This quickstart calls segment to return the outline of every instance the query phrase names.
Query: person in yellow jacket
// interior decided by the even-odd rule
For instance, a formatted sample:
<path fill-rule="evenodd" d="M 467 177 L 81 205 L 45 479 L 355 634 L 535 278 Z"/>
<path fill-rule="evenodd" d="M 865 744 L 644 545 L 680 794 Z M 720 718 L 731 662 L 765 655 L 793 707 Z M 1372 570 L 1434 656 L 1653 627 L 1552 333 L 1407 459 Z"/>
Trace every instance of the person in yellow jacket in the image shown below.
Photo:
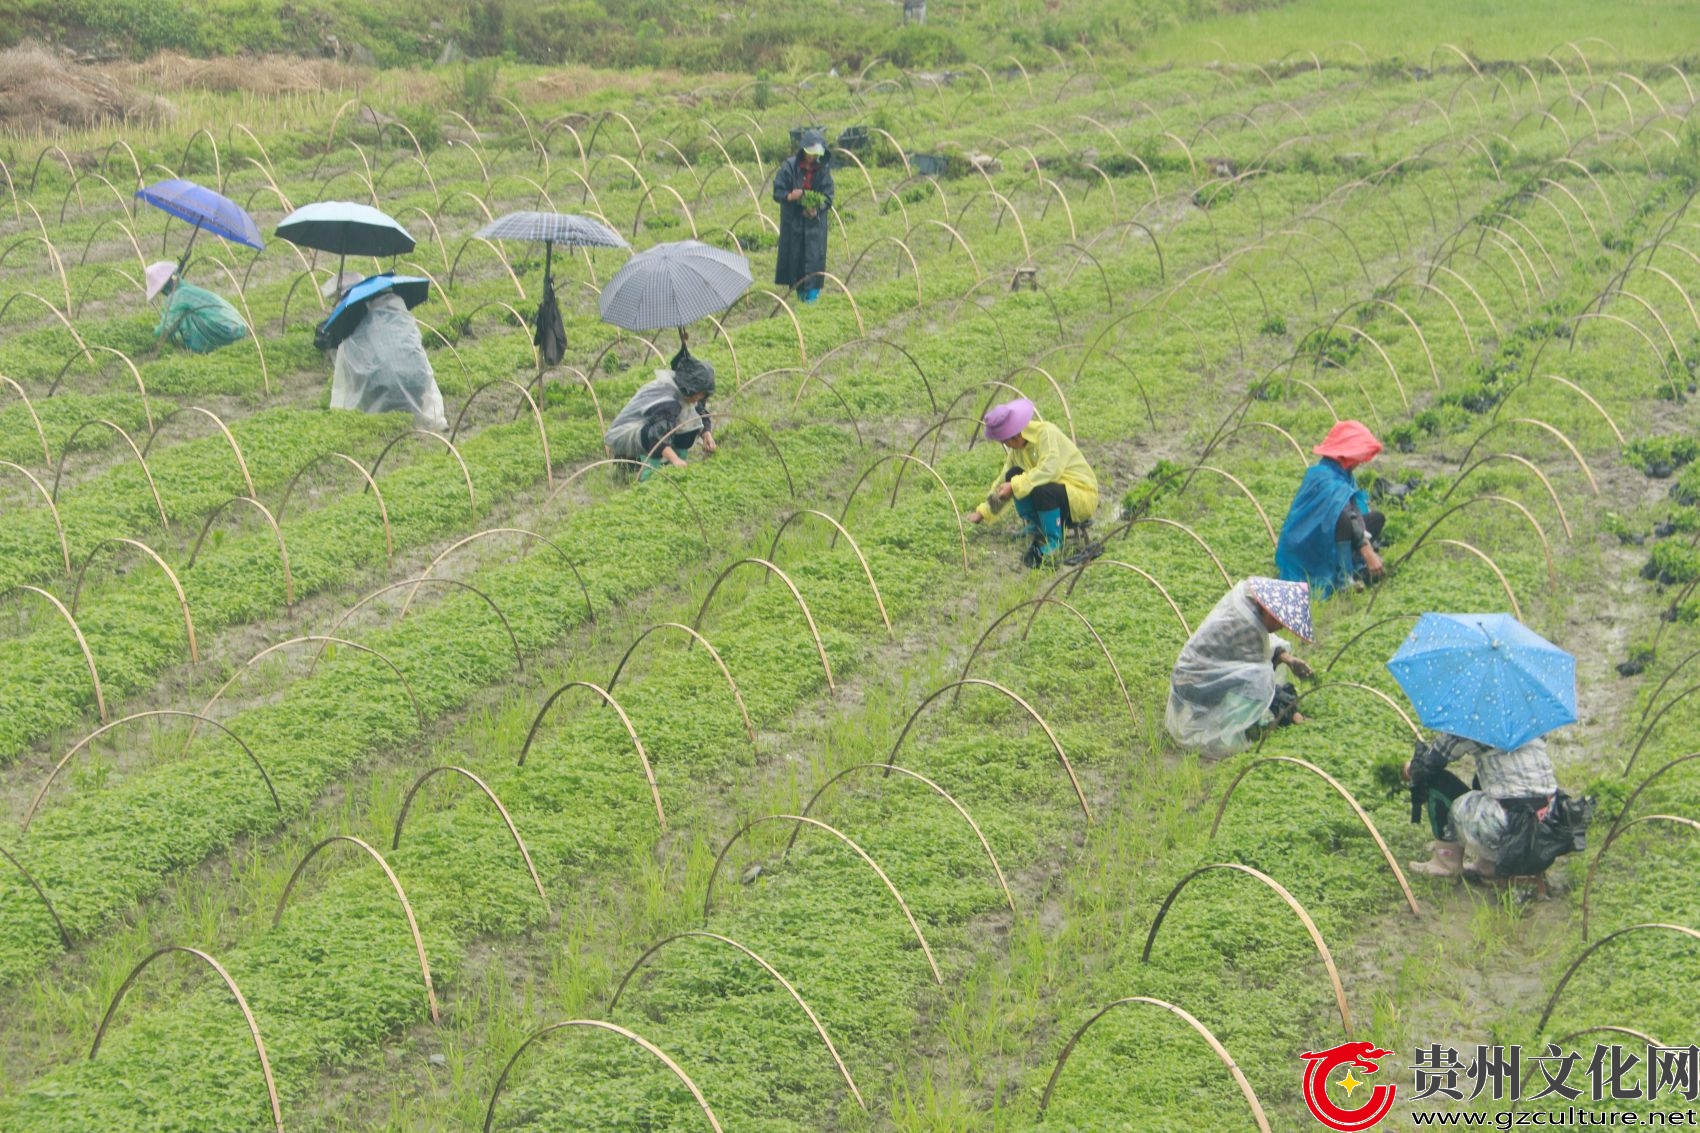
<path fill-rule="evenodd" d="M 1005 446 L 1009 463 L 982 504 L 968 516 L 972 524 L 993 520 L 1013 498 L 1017 513 L 1025 520 L 1031 541 L 1022 561 L 1029 568 L 1038 567 L 1062 548 L 1065 525 L 1080 525 L 1093 517 L 1098 504 L 1098 483 L 1092 469 L 1068 435 L 1056 425 L 1035 419 L 1036 409 L 1031 399 L 1021 398 L 992 408 L 984 417 L 984 436 Z"/>

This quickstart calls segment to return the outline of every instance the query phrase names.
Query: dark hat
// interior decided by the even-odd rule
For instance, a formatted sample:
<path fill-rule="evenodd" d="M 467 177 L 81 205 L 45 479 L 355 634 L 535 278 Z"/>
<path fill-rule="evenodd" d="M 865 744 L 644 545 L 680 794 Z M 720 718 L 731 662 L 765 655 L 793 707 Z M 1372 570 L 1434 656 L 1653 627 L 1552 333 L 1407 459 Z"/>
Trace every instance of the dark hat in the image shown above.
<path fill-rule="evenodd" d="M 693 356 L 685 349 L 681 348 L 671 361 L 674 383 L 681 395 L 688 396 L 696 394 L 711 395 L 715 388 L 715 373 L 712 365 Z"/>

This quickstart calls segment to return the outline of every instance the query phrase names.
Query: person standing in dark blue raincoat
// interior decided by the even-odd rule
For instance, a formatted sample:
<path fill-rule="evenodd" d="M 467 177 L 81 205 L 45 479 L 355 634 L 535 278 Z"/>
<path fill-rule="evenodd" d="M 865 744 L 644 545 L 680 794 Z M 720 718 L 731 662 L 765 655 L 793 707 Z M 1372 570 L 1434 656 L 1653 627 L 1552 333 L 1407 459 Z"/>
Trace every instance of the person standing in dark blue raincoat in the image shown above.
<path fill-rule="evenodd" d="M 1356 586 L 1361 572 L 1378 579 L 1385 567 L 1374 545 L 1386 521 L 1381 513 L 1369 509 L 1367 493 L 1359 488 L 1352 470 L 1376 457 L 1382 446 L 1363 423 L 1349 420 L 1337 422 L 1323 442 L 1312 449 L 1322 459 L 1310 467 L 1288 511 L 1276 549 L 1276 568 L 1281 580 L 1310 583 L 1314 597 L 1325 598 L 1337 589 Z"/>
<path fill-rule="evenodd" d="M 774 283 L 780 286 L 795 288 L 803 302 L 813 302 L 818 296 L 825 272 L 828 235 L 828 217 L 834 202 L 834 184 L 822 132 L 812 128 L 803 132 L 799 151 L 784 162 L 774 176 L 772 195 L 782 212 Z M 805 204 L 805 194 L 820 194 L 818 203 L 811 195 Z"/>

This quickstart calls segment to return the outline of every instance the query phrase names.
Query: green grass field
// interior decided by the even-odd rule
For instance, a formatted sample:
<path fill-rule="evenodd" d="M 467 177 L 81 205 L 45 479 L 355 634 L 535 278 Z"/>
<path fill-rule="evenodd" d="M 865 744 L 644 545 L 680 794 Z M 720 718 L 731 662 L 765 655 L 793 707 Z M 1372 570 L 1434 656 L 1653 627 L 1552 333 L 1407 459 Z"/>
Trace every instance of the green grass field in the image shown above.
<path fill-rule="evenodd" d="M 1378 1080 L 1401 1086 L 1383 1130 L 1413 1130 L 1416 1112 L 1495 1114 L 1509 1102 L 1410 1097 L 1419 1047 L 1575 1047 L 1695 1043 L 1699 766 L 1700 464 L 1693 438 L 1700 328 L 1693 14 L 1682 4 L 1349 5 L 1321 1 L 1218 16 L 1216 6 L 932 5 L 929 26 L 962 47 L 937 65 L 799 52 L 762 74 L 488 64 L 475 93 L 460 68 L 369 71 L 356 90 L 169 90 L 173 119 L 0 139 L 0 794 L 0 1130 L 526 1130 L 1310 1130 L 1299 1055 L 1358 1038 L 1391 1050 Z M 1580 720 L 1552 737 L 1562 785 L 1600 800 L 1588 847 L 1550 870 L 1551 898 L 1397 874 L 1428 840 L 1390 782 L 1418 730 L 1385 664 L 1418 612 L 1507 609 L 1578 656 Z M 1366 421 L 1387 446 L 1372 468 L 1389 519 L 1388 580 L 1319 605 L 1302 725 L 1219 762 L 1176 749 L 1161 722 L 1174 654 L 1234 579 L 1272 572 L 1272 543 L 1316 441 L 1340 418 Z M 627 252 L 558 252 L 553 263 L 570 346 L 562 365 L 540 372 L 528 325 L 543 281 L 540 248 L 472 237 L 487 218 L 520 208 L 597 214 L 639 247 L 691 237 L 748 253 L 755 287 L 691 340 L 717 370 L 716 453 L 639 485 L 604 461 L 603 427 L 676 344 L 601 324 L 596 299 Z M 407 418 L 328 411 L 330 360 L 311 345 L 330 262 L 269 237 L 292 207 L 323 198 L 374 202 L 418 239 L 391 267 L 433 280 L 419 317 L 452 432 L 420 436 Z M 1022 571 L 1011 528 L 964 523 L 1003 465 L 975 422 L 1017 391 L 1075 437 L 1101 477 L 1103 556 L 1081 570 Z M 141 274 L 187 234 L 130 199 L 136 185 L 177 174 L 222 187 L 268 234 L 259 256 L 202 236 L 189 277 L 237 301 L 257 335 L 205 358 L 157 347 Z M 838 152 L 827 289 L 808 306 L 771 284 L 777 214 L 767 184 L 795 126 L 865 127 L 867 145 Z M 1677 1094 L 1580 1106 L 1650 1119 L 1690 1104 Z M 165 69 L 113 69 L 146 89 Z"/>

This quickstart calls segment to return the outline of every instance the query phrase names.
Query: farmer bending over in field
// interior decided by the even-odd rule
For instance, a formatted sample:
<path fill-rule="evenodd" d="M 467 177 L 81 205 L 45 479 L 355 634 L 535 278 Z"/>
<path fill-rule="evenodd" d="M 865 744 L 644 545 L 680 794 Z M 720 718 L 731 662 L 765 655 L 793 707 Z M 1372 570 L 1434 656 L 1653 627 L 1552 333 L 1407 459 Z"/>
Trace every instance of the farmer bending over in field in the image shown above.
<path fill-rule="evenodd" d="M 1035 420 L 1036 408 L 1032 400 L 1021 398 L 992 408 L 984 419 L 984 437 L 1002 443 L 1007 451 L 1007 465 L 985 500 L 968 518 L 971 523 L 982 523 L 998 516 L 1013 497 L 1017 514 L 1025 520 L 1030 543 L 1022 559 L 1025 566 L 1034 569 L 1050 559 L 1063 547 L 1064 525 L 1079 525 L 1091 519 L 1098 505 L 1098 484 L 1092 469 L 1068 435 L 1054 424 Z"/>
<path fill-rule="evenodd" d="M 1382 447 L 1366 426 L 1354 420 L 1336 422 L 1324 441 L 1312 450 L 1323 459 L 1310 467 L 1293 500 L 1282 529 L 1276 553 L 1276 569 L 1282 579 L 1309 582 L 1320 599 L 1344 587 L 1363 588 L 1360 573 L 1376 580 L 1385 568 L 1375 546 L 1385 525 L 1385 515 L 1369 509 L 1368 494 L 1359 488 L 1352 470 L 1374 459 Z"/>
<path fill-rule="evenodd" d="M 183 347 L 197 354 L 205 354 L 240 340 L 249 334 L 248 327 L 234 306 L 212 292 L 184 282 L 177 275 L 178 266 L 175 262 L 165 261 L 150 265 L 145 269 L 146 296 L 149 301 L 163 293 L 168 299 L 155 330 L 156 337 Z"/>
<path fill-rule="evenodd" d="M 639 389 L 610 425 L 603 439 L 614 456 L 644 463 L 638 479 L 644 480 L 664 463 L 680 467 L 686 466 L 686 454 L 700 437 L 705 452 L 712 454 L 717 449 L 705 403 L 716 387 L 713 365 L 693 357 L 683 343 L 665 371 L 657 371 L 655 378 Z"/>
<path fill-rule="evenodd" d="M 1282 665 L 1303 679 L 1313 672 L 1274 631 L 1284 626 L 1308 642 L 1313 635 L 1308 584 L 1254 577 L 1237 584 L 1218 603 L 1183 648 L 1173 670 L 1165 722 L 1170 735 L 1182 745 L 1212 756 L 1234 754 L 1256 740 L 1264 729 L 1304 721 L 1296 711 L 1298 696 L 1291 685 L 1277 678 Z"/>
<path fill-rule="evenodd" d="M 1578 804 L 1560 791 L 1544 739 L 1538 736 L 1509 752 L 1444 731 L 1427 744 L 1419 744 L 1415 755 L 1403 768 L 1411 786 L 1412 822 L 1416 822 L 1425 806 L 1434 836 L 1429 861 L 1410 863 L 1410 869 L 1429 876 L 1491 881 L 1513 875 L 1539 874 L 1561 854 L 1574 849 L 1563 830 L 1575 817 L 1584 828 L 1593 805 L 1588 800 Z M 1466 755 L 1472 757 L 1475 768 L 1474 783 L 1469 788 L 1447 766 Z M 1472 860 L 1463 860 L 1466 847 Z"/>

